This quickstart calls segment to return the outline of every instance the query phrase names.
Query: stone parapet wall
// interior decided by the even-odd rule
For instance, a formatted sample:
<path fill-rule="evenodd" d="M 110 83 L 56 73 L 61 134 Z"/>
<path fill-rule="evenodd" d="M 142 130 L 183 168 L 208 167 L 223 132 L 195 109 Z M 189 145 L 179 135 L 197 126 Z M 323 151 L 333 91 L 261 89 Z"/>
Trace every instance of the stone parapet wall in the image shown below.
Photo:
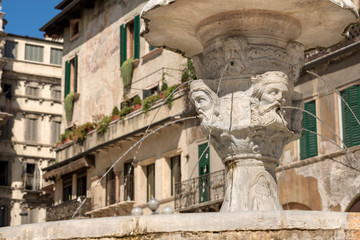
<path fill-rule="evenodd" d="M 15 240 L 19 239 L 26 240 L 45 239 L 49 240 L 66 239 L 148 239 L 259 239 L 360 239 L 360 213 L 317 212 L 313 211 L 260 211 L 258 212 L 218 213 L 200 213 L 146 216 L 136 217 L 129 216 L 125 217 L 115 217 L 64 221 L 0 228 L 0 240 Z"/>

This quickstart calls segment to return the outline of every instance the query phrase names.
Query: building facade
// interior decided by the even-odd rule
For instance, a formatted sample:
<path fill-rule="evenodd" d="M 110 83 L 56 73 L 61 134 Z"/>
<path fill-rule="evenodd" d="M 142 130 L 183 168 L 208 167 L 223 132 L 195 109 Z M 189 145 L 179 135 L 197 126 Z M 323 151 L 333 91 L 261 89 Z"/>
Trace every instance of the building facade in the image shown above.
<path fill-rule="evenodd" d="M 187 96 L 187 87 L 179 89 L 162 107 L 165 97 L 180 84 L 194 78 L 191 62 L 180 55 L 163 49 L 150 46 L 140 35 L 141 20 L 139 16 L 146 0 L 128 1 L 109 1 L 63 1 L 55 8 L 62 9 L 61 13 L 50 21 L 42 28 L 49 36 L 55 35 L 64 37 L 64 46 L 62 84 L 62 98 L 72 103 L 72 116 L 64 112 L 69 117 L 62 125 L 63 141 L 56 151 L 57 163 L 45 168 L 45 180 L 55 180 L 54 206 L 48 209 L 47 220 L 70 219 L 86 196 L 89 196 L 78 214 L 87 217 L 95 217 L 121 215 L 128 215 L 134 206 L 142 207 L 146 215 L 151 212 L 147 207 L 147 200 L 154 198 L 158 199 L 160 203 L 159 212 L 165 205 L 174 207 L 176 194 L 180 193 L 175 186 L 179 182 L 205 175 L 204 184 L 197 183 L 197 190 L 209 188 L 208 174 L 221 170 L 219 177 L 223 177 L 223 166 L 213 148 L 207 149 L 207 138 L 201 134 L 195 112 Z M 126 153 L 138 141 L 156 129 L 156 131 L 140 144 L 135 146 L 132 151 Z M 119 111 L 120 120 L 113 116 L 115 106 Z M 79 131 L 86 128 L 86 134 L 79 137 Z M 215 204 L 217 209 L 220 200 L 218 195 Z M 204 195 L 201 202 L 206 202 L 209 198 Z M 196 160 L 203 154 L 201 164 Z"/>
<path fill-rule="evenodd" d="M 35 38 L 8 34 L 3 38 L 2 61 L 6 62 L 2 69 L 2 78 L 1 82 L 2 92 L 0 96 L 1 109 L 13 116 L 1 127 L 0 142 L 0 189 L 1 226 L 12 225 L 45 221 L 45 208 L 51 204 L 51 196 L 44 191 L 49 184 L 42 180 L 42 169 L 55 161 L 55 144 L 59 136 L 62 117 L 62 107 L 60 95 L 60 88 L 62 43 Z"/>

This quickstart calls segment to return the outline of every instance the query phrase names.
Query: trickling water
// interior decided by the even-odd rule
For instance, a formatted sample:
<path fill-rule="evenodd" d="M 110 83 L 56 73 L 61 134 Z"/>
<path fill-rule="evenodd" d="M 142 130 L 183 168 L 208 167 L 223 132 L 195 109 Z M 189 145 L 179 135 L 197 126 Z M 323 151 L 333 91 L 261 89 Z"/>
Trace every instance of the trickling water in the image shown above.
<path fill-rule="evenodd" d="M 306 71 L 306 72 L 316 77 L 324 82 L 331 88 L 335 91 L 342 101 L 347 107 L 350 111 L 356 120 L 359 125 L 360 125 L 360 121 L 359 120 L 353 111 L 348 104 L 343 98 L 336 88 L 334 87 L 327 81 L 323 78 L 321 77 L 317 74 L 309 70 Z"/>
<path fill-rule="evenodd" d="M 343 141 L 328 124 L 312 113 L 306 110 L 302 109 L 298 107 L 290 106 L 284 106 L 283 109 L 294 109 L 299 110 L 308 114 L 312 116 L 317 119 L 320 123 L 324 124 L 343 145 L 345 148 L 346 153 L 352 157 L 350 158 L 354 161 L 356 161 L 356 159 L 353 153 L 348 150 L 350 149 L 348 149 Z M 341 148 L 338 144 L 337 146 L 339 146 Z"/>
<path fill-rule="evenodd" d="M 187 117 L 172 121 L 156 129 L 143 137 L 138 141 L 131 147 L 121 156 L 114 162 L 111 166 L 97 182 L 94 186 L 89 189 L 90 191 L 96 188 L 100 183 L 105 176 L 113 169 L 116 164 L 134 148 L 138 145 L 140 144 L 147 138 L 158 131 L 172 124 L 183 121 L 197 118 L 197 116 L 190 116 L 192 117 Z M 85 203 L 87 199 L 91 196 L 90 192 L 89 192 L 85 199 L 84 199 L 80 205 L 76 210 L 73 215 L 72 218 L 74 218 L 78 212 Z"/>

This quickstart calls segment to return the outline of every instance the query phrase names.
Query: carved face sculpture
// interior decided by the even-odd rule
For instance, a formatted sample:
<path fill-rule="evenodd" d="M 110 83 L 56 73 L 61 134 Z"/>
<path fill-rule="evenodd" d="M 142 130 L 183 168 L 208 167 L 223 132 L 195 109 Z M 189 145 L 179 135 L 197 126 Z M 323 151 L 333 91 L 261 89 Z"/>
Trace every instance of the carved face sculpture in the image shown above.
<path fill-rule="evenodd" d="M 289 82 L 287 77 L 284 73 L 280 72 L 268 72 L 258 76 L 257 77 L 258 82 L 255 85 L 253 91 L 251 102 L 252 120 L 253 124 L 258 125 L 268 125 L 274 123 L 278 123 L 282 125 L 287 126 L 287 122 L 285 119 L 285 110 L 282 109 L 290 99 L 291 93 Z"/>
<path fill-rule="evenodd" d="M 219 99 L 217 95 L 201 80 L 196 80 L 191 84 L 190 89 L 191 99 L 193 102 L 201 120 L 202 120 L 201 125 L 204 133 L 208 132 L 214 125 L 218 118 L 219 114 Z"/>

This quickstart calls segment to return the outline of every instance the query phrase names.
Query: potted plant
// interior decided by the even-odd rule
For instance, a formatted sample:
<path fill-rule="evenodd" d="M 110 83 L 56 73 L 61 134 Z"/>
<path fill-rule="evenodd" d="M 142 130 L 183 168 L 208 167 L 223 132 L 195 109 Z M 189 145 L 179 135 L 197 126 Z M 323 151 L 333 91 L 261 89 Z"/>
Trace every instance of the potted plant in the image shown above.
<path fill-rule="evenodd" d="M 139 96 L 140 95 L 136 95 L 134 98 L 134 111 L 140 109 L 141 109 L 142 103 L 141 105 L 141 100 Z"/>
<path fill-rule="evenodd" d="M 120 118 L 120 112 L 118 108 L 116 107 L 118 106 L 115 106 L 112 111 L 111 120 L 112 121 L 116 120 Z"/>
<path fill-rule="evenodd" d="M 166 96 L 166 91 L 168 88 L 168 83 L 167 85 L 166 81 L 163 81 L 161 88 L 160 96 L 161 98 L 165 98 Z"/>

